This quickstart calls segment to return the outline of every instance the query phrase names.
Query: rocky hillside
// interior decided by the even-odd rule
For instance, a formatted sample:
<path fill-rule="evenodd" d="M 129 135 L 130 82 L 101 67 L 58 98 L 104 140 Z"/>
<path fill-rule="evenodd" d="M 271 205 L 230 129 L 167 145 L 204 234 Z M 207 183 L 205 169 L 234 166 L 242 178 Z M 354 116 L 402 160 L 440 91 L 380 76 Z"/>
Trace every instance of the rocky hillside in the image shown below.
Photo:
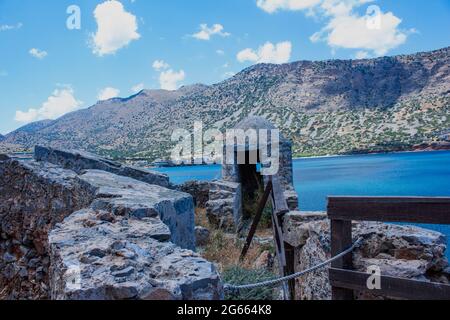
<path fill-rule="evenodd" d="M 113 99 L 98 103 L 89 108 L 68 114 L 54 121 L 46 121 L 29 125 L 7 135 L 5 142 L 30 147 L 36 144 L 47 144 L 55 147 L 80 148 L 115 157 L 137 157 L 153 159 L 167 156 L 171 147 L 170 136 L 175 128 L 192 129 L 194 120 L 202 120 L 206 127 L 229 128 L 248 115 L 263 116 L 276 123 L 294 142 L 294 155 L 322 155 L 411 149 L 413 145 L 434 140 L 444 130 L 450 128 L 450 47 L 431 52 L 366 60 L 301 61 L 282 65 L 262 64 L 253 66 L 225 81 L 211 86 L 194 85 L 171 92 L 160 90 L 145 90 L 126 99 Z"/>

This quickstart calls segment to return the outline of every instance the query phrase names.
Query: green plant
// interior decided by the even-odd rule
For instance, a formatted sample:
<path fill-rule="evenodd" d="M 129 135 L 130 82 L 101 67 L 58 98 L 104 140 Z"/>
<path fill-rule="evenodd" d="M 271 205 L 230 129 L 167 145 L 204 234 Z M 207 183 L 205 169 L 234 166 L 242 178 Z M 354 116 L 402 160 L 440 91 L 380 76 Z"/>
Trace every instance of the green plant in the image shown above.
<path fill-rule="evenodd" d="M 251 270 L 236 266 L 226 268 L 222 274 L 223 281 L 230 284 L 237 285 L 241 285 L 255 283 L 268 280 L 275 278 L 275 275 L 268 271 L 263 269 L 255 270 Z M 272 287 L 263 287 L 255 289 L 247 290 L 239 290 L 239 292 L 227 292 L 225 296 L 225 300 L 275 300 L 275 289 Z"/>

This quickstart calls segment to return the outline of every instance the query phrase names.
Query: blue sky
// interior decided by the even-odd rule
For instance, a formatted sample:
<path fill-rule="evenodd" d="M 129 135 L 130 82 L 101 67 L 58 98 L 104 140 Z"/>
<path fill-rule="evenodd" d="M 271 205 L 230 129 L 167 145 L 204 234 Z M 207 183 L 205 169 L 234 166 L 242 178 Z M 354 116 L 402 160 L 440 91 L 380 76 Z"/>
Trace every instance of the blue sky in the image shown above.
<path fill-rule="evenodd" d="M 196 83 L 214 84 L 247 67 L 258 62 L 282 63 L 300 60 L 349 59 L 401 54 L 438 49 L 450 45 L 450 1 L 446 0 L 205 0 L 97 0 L 52 0 L 46 1 L 24 0 L 0 0 L 0 133 L 4 134 L 31 121 L 57 117 L 67 112 L 91 106 L 98 100 L 118 96 L 127 97 L 142 88 L 154 89 L 161 88 L 173 90 L 181 85 Z M 81 12 L 80 29 L 68 29 L 66 23 L 70 15 L 66 8 L 75 4 Z"/>

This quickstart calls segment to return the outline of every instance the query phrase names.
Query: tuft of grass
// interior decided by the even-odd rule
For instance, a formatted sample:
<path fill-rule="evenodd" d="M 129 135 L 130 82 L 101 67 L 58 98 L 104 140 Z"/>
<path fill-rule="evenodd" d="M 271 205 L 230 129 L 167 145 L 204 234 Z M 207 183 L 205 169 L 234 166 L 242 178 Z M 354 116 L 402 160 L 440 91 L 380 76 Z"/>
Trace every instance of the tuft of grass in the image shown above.
<path fill-rule="evenodd" d="M 204 249 L 202 256 L 207 260 L 213 262 L 218 266 L 219 271 L 222 271 L 236 265 L 249 269 L 253 268 L 253 264 L 262 253 L 267 250 L 272 252 L 273 250 L 271 245 L 261 245 L 255 242 L 253 242 L 249 249 L 244 261 L 240 262 L 239 260 L 242 249 L 244 245 L 244 241 L 239 240 L 227 234 L 220 230 L 215 230 L 211 232 L 210 242 Z"/>
<path fill-rule="evenodd" d="M 233 266 L 226 268 L 222 274 L 223 282 L 235 285 L 240 285 L 251 284 L 272 279 L 276 276 L 268 271 L 263 269 L 253 270 L 246 269 L 239 266 Z M 275 289 L 272 287 L 264 287 L 248 290 L 241 290 L 238 292 L 227 292 L 224 300 L 235 300 L 233 301 L 241 300 L 275 300 Z"/>
<path fill-rule="evenodd" d="M 206 215 L 206 209 L 204 208 L 196 208 L 195 211 L 195 225 L 198 226 L 204 227 L 210 229 L 211 227 L 209 223 L 208 219 Z"/>
<path fill-rule="evenodd" d="M 274 254 L 274 248 L 272 243 L 267 244 L 263 244 L 253 241 L 243 262 L 238 261 L 245 242 L 240 239 L 234 234 L 228 234 L 221 230 L 216 230 L 210 225 L 206 216 L 206 210 L 196 208 L 196 224 L 208 228 L 211 232 L 209 243 L 200 252 L 203 258 L 214 263 L 221 274 L 224 283 L 228 283 L 238 285 L 254 283 L 275 278 L 273 273 L 264 269 L 254 269 L 254 264 L 257 259 L 264 251 L 268 251 Z M 250 290 L 242 290 L 239 292 L 227 292 L 225 300 L 272 300 L 276 299 L 276 292 L 277 288 L 270 287 Z M 272 235 L 272 230 L 268 228 L 260 227 L 255 235 L 262 237 L 267 237 Z"/>

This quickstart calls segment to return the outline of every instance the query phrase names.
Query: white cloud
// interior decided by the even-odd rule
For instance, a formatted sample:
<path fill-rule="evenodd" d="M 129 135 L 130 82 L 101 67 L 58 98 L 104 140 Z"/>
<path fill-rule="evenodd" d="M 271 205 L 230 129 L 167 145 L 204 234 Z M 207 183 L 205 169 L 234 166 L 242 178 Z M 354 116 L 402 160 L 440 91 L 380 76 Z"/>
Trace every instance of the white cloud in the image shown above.
<path fill-rule="evenodd" d="M 144 84 L 142 83 L 138 83 L 140 84 L 137 84 L 131 88 L 131 90 L 133 93 L 137 93 L 143 90 L 144 88 Z"/>
<path fill-rule="evenodd" d="M 132 41 L 140 38 L 136 17 L 125 10 L 121 2 L 114 0 L 109 0 L 97 5 L 94 11 L 94 16 L 98 26 L 97 32 L 92 35 L 93 49 L 94 54 L 101 56 L 109 54 L 113 54 L 118 50 L 128 45 Z"/>
<path fill-rule="evenodd" d="M 167 69 L 171 66 L 163 60 L 155 60 L 153 63 L 152 67 L 157 71 L 159 71 Z"/>
<path fill-rule="evenodd" d="M 292 46 L 291 42 L 285 41 L 286 42 L 281 42 L 275 45 L 269 42 L 266 43 L 255 51 L 255 50 L 248 48 L 241 51 L 237 54 L 237 58 L 239 62 L 251 61 L 257 63 L 273 63 L 278 64 L 285 63 L 289 61 L 291 56 Z"/>
<path fill-rule="evenodd" d="M 223 25 L 219 24 L 214 24 L 211 28 L 210 26 L 209 28 L 207 24 L 201 24 L 200 27 L 200 31 L 192 35 L 192 37 L 193 37 L 200 40 L 206 40 L 204 41 L 210 40 L 211 36 L 216 35 L 223 37 L 227 37 L 231 34 L 227 32 L 224 32 L 224 28 Z"/>
<path fill-rule="evenodd" d="M 49 54 L 46 51 L 37 49 L 38 48 L 33 48 L 29 50 L 29 54 L 34 57 L 38 59 L 42 59 L 46 57 Z"/>
<path fill-rule="evenodd" d="M 51 96 L 44 102 L 40 108 L 31 108 L 24 112 L 22 111 L 16 111 L 15 120 L 19 122 L 25 123 L 29 123 L 29 122 L 47 119 L 55 119 L 69 112 L 75 111 L 81 107 L 83 103 L 75 98 L 73 89 L 69 86 L 65 86 L 65 87 L 54 90 Z"/>
<path fill-rule="evenodd" d="M 328 24 L 320 31 L 316 33 L 310 38 L 312 42 L 322 41 L 326 42 L 330 47 L 352 49 L 366 51 L 371 51 L 374 55 L 378 56 L 382 55 L 406 42 L 409 33 L 398 29 L 402 20 L 397 17 L 391 12 L 385 13 L 380 11 L 375 15 L 367 15 L 361 16 L 351 11 L 351 8 L 338 8 L 332 5 L 327 12 L 331 12 L 332 17 Z"/>
<path fill-rule="evenodd" d="M 259 59 L 259 55 L 252 49 L 248 48 L 241 51 L 237 54 L 237 58 L 239 62 L 243 62 L 248 61 L 257 62 Z"/>
<path fill-rule="evenodd" d="M 22 23 L 18 23 L 15 25 L 11 25 L 3 24 L 5 25 L 0 25 L 0 32 L 5 31 L 13 30 L 16 29 L 20 29 L 23 25 Z"/>
<path fill-rule="evenodd" d="M 176 72 L 172 69 L 169 69 L 170 65 L 163 60 L 155 60 L 152 65 L 153 69 L 160 72 L 159 78 L 160 88 L 164 90 L 176 90 L 178 87 L 178 82 L 185 80 L 185 72 L 182 70 Z"/>
<path fill-rule="evenodd" d="M 224 50 L 219 49 L 215 51 L 217 52 L 216 53 L 219 55 L 225 55 L 225 54 Z"/>
<path fill-rule="evenodd" d="M 97 97 L 97 98 L 99 101 L 103 101 L 118 97 L 120 93 L 120 90 L 115 88 L 109 87 L 107 87 L 101 90 L 100 91 Z"/>
<path fill-rule="evenodd" d="M 178 87 L 178 82 L 183 81 L 185 78 L 185 72 L 182 70 L 176 72 L 171 69 L 169 69 L 169 70 L 161 72 L 159 80 L 161 89 L 168 90 L 176 90 Z"/>
<path fill-rule="evenodd" d="M 269 13 L 273 13 L 279 10 L 289 10 L 294 11 L 308 9 L 313 7 L 319 4 L 322 0 L 257 0 L 257 6 L 263 10 Z"/>
<path fill-rule="evenodd" d="M 409 34 L 417 32 L 413 29 L 407 31 L 400 29 L 401 19 L 397 17 L 391 12 L 383 13 L 379 7 L 374 5 L 369 6 L 365 15 L 357 14 L 354 9 L 363 5 L 375 2 L 377 0 L 257 0 L 257 6 L 269 13 L 273 13 L 279 10 L 301 10 L 306 11 L 309 16 L 313 15 L 320 18 L 319 20 L 326 20 L 326 25 L 320 31 L 313 34 L 309 39 L 313 42 L 325 42 L 334 50 L 339 48 L 352 49 L 376 56 L 384 55 L 389 51 L 405 43 Z"/>

